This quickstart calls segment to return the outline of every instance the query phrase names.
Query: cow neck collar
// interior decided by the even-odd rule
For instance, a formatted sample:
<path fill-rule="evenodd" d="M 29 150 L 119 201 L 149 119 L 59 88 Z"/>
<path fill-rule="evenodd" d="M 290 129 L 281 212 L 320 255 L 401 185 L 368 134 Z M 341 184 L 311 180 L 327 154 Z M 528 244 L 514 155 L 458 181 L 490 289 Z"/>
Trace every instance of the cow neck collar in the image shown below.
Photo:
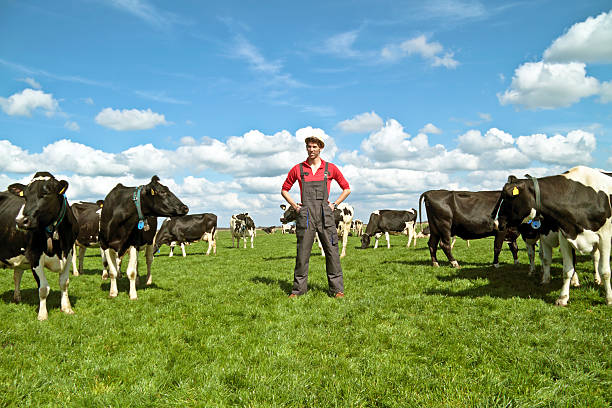
<path fill-rule="evenodd" d="M 51 234 L 55 231 L 57 227 L 62 221 L 66 213 L 67 207 L 67 200 L 64 194 L 61 195 L 62 199 L 62 205 L 58 217 L 52 224 L 48 225 L 45 229 L 49 234 Z"/>
<path fill-rule="evenodd" d="M 141 192 L 144 187 L 142 184 L 141 186 L 137 187 L 133 194 L 133 195 L 132 199 L 136 207 L 138 215 L 139 222 L 138 223 L 138 229 L 141 230 L 144 228 L 144 218 L 141 207 Z"/>
<path fill-rule="evenodd" d="M 536 216 L 539 216 L 541 212 L 541 195 L 540 191 L 539 184 L 536 177 L 530 176 L 531 180 L 533 181 L 535 193 L 536 207 Z"/>

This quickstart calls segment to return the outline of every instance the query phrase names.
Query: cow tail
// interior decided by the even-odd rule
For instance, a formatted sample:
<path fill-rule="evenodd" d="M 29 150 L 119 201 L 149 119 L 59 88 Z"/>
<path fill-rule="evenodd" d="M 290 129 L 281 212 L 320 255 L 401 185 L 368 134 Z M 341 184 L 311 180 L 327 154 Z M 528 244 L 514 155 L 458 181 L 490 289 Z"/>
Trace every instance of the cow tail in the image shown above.
<path fill-rule="evenodd" d="M 424 198 L 425 193 L 422 193 L 419 198 L 419 224 L 421 229 L 420 233 L 421 232 L 423 231 L 422 220 L 421 204 Z"/>
<path fill-rule="evenodd" d="M 497 219 L 498 212 L 500 207 L 503 200 L 503 196 L 501 192 L 500 195 L 493 210 L 491 214 L 491 218 L 494 220 Z"/>

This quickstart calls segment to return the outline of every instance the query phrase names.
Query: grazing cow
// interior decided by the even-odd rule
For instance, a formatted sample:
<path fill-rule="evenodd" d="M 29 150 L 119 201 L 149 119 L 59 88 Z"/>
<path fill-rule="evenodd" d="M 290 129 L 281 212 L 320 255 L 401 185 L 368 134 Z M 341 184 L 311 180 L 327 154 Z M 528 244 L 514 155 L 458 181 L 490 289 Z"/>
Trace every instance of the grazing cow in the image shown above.
<path fill-rule="evenodd" d="M 421 195 L 419 201 L 419 212 L 424 199 L 430 233 L 428 245 L 433 266 L 439 266 L 436 256 L 438 245 L 444 252 L 453 267 L 459 268 L 459 264 L 452 255 L 451 237 L 456 236 L 466 240 L 495 236 L 493 264 L 495 268 L 499 266 L 499 253 L 505 240 L 508 244 L 514 259 L 514 263 L 518 264 L 518 247 L 516 240 L 518 233 L 514 231 L 498 230 L 490 215 L 497 203 L 500 191 L 482 191 L 476 192 L 440 190 L 430 190 Z"/>
<path fill-rule="evenodd" d="M 292 227 L 293 229 L 295 228 L 295 224 L 291 224 L 287 223 L 285 224 L 281 224 L 281 233 L 283 234 L 287 234 L 291 233 Z"/>
<path fill-rule="evenodd" d="M 83 262 L 85 253 L 87 248 L 99 248 L 98 234 L 99 235 L 100 216 L 103 205 L 103 199 L 96 202 L 80 202 L 72 204 L 71 208 L 79 226 L 79 232 L 74 247 L 72 260 L 73 272 L 73 276 L 79 276 L 83 271 Z M 106 260 L 103 250 L 100 249 L 104 266 L 103 273 L 103 277 L 108 276 Z M 78 269 L 77 266 L 77 247 L 78 249 Z"/>
<path fill-rule="evenodd" d="M 276 226 L 272 226 L 270 227 L 263 227 L 262 230 L 268 234 L 274 234 L 276 230 Z"/>
<path fill-rule="evenodd" d="M 389 232 L 394 232 L 405 233 L 408 237 L 407 248 L 414 237 L 416 245 L 416 234 L 414 228 L 415 226 L 417 213 L 415 209 L 407 210 L 378 210 L 373 212 L 370 216 L 366 229 L 361 238 L 362 249 L 368 248 L 370 244 L 370 237 L 375 236 L 375 241 L 374 248 L 377 248 L 380 236 L 384 233 L 387 241 L 387 247 L 390 248 Z"/>
<path fill-rule="evenodd" d="M 550 218 L 559 228 L 558 236 L 563 262 L 564 281 L 556 305 L 566 306 L 569 300 L 569 292 L 572 276 L 575 274 L 571 248 L 595 255 L 595 251 L 599 249 L 598 270 L 602 278 L 606 294 L 606 303 L 612 306 L 612 289 L 610 285 L 610 253 L 612 234 L 612 209 L 609 196 L 612 192 L 612 179 L 599 171 L 583 166 L 578 166 L 560 175 L 537 178 L 518 179 L 511 175 L 503 188 L 493 214 L 499 209 L 497 220 L 500 228 L 531 223 L 532 228 L 539 229 L 543 221 Z"/>
<path fill-rule="evenodd" d="M 232 234 L 232 249 L 234 246 L 234 239 L 236 239 L 236 247 L 239 248 L 239 242 L 241 238 L 244 240 L 244 247 L 246 250 L 247 241 L 247 237 L 250 237 L 251 248 L 254 248 L 253 243 L 254 238 L 256 234 L 255 224 L 252 218 L 246 213 L 241 213 L 243 214 L 232 215 L 230 222 L 230 227 Z"/>
<path fill-rule="evenodd" d="M 215 255 L 216 253 L 217 215 L 210 213 L 205 213 L 201 214 L 191 214 L 178 217 L 174 217 L 164 220 L 160 229 L 155 236 L 153 252 L 157 252 L 162 245 L 169 245 L 171 249 L 169 256 L 173 256 L 172 250 L 176 243 L 180 243 L 183 257 L 187 256 L 184 249 L 184 243 L 191 243 L 199 241 L 208 241 L 208 247 L 206 255 L 210 255 L 211 249 Z"/>
<path fill-rule="evenodd" d="M 152 241 L 157 227 L 150 225 L 157 216 L 168 217 L 186 215 L 189 209 L 165 186 L 160 183 L 158 176 L 153 176 L 148 184 L 135 187 L 127 187 L 119 184 L 112 189 L 105 198 L 100 221 L 100 232 L 99 236 L 100 244 L 107 257 L 110 273 L 110 286 L 109 297 L 116 297 L 118 293 L 116 280 L 117 276 L 116 262 L 117 256 L 122 257 L 129 249 L 130 257 L 126 273 L 130 281 L 130 288 L 129 293 L 130 299 L 137 299 L 136 285 L 137 269 L 137 257 L 139 248 Z M 153 249 L 149 244 L 146 251 L 147 265 L 152 261 Z"/>
<path fill-rule="evenodd" d="M 355 220 L 354 219 L 351 228 L 352 232 L 357 236 L 359 237 L 362 236 L 363 232 L 363 221 L 358 219 Z"/>
<path fill-rule="evenodd" d="M 74 314 L 68 295 L 68 280 L 73 247 L 78 231 L 78 225 L 64 194 L 68 187 L 68 181 L 58 180 L 48 172 L 37 172 L 28 185 L 14 184 L 8 187 L 8 191 L 0 193 L 0 263 L 5 267 L 13 268 L 15 288 L 13 299 L 20 302 L 20 284 L 24 269 L 31 269 L 38 286 L 39 298 L 38 320 L 46 320 L 48 316 L 46 302 L 50 289 L 44 271 L 44 267 L 59 272 L 59 284 L 61 292 L 61 310 L 68 314 Z"/>
<path fill-rule="evenodd" d="M 348 237 L 352 220 L 354 213 L 353 207 L 351 205 L 341 202 L 333 212 L 334 220 L 338 232 L 338 236 L 342 236 L 342 242 L 343 244 L 340 256 L 341 258 L 345 256 Z M 279 206 L 284 212 L 283 216 L 280 220 L 283 225 L 296 220 L 297 216 L 297 213 L 293 207 L 282 204 Z M 316 234 L 315 233 L 315 238 L 321 250 L 322 256 L 325 256 L 324 252 Z"/>

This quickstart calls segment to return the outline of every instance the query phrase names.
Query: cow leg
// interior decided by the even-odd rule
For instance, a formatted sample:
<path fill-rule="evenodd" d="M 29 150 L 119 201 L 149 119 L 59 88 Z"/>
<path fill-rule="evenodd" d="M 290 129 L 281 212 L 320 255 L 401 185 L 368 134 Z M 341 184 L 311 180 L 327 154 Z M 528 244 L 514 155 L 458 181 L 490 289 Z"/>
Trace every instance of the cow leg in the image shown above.
<path fill-rule="evenodd" d="M 599 249 L 595 249 L 592 254 L 593 261 L 594 267 L 594 281 L 597 285 L 601 285 L 602 283 L 601 278 L 599 273 L 599 269 L 600 253 Z"/>
<path fill-rule="evenodd" d="M 38 320 L 40 321 L 47 320 L 48 314 L 46 304 L 46 300 L 50 291 L 50 288 L 45 275 L 44 270 L 44 261 L 45 255 L 43 254 L 39 259 L 39 264 L 32 269 L 37 279 L 36 279 L 39 284 L 38 290 L 39 292 L 39 305 Z"/>
<path fill-rule="evenodd" d="M 246 249 L 247 247 L 247 239 L 246 234 L 243 234 L 243 241 L 244 245 L 243 248 Z"/>
<path fill-rule="evenodd" d="M 21 301 L 20 286 L 21 281 L 23 273 L 23 269 L 14 269 L 14 273 L 13 277 L 14 281 L 14 291 L 13 300 L 15 303 L 19 303 Z"/>
<path fill-rule="evenodd" d="M 432 265 L 435 267 L 439 267 L 439 262 L 438 264 L 436 253 L 437 255 L 437 250 L 439 242 L 439 237 L 436 235 L 432 233 L 431 235 L 430 233 L 430 238 L 428 239 L 428 243 Z"/>
<path fill-rule="evenodd" d="M 73 275 L 75 276 L 79 276 L 80 272 L 77 268 L 77 262 L 76 257 L 73 257 L 72 259 L 72 263 Z M 77 249 L 76 241 L 73 245 L 73 254 L 76 254 L 77 252 L 76 247 Z"/>
<path fill-rule="evenodd" d="M 542 272 L 541 285 L 549 284 L 551 279 L 550 271 L 552 260 L 552 253 L 553 247 L 542 237 L 540 240 L 540 247 L 539 251 L 542 268 Z"/>
<path fill-rule="evenodd" d="M 181 246 L 182 256 L 185 257 L 186 257 L 185 246 L 186 245 L 182 242 L 181 241 Z"/>
<path fill-rule="evenodd" d="M 390 249 L 390 240 L 388 231 L 385 232 L 385 236 L 387 243 L 387 248 Z"/>
<path fill-rule="evenodd" d="M 374 249 L 376 249 L 378 246 L 378 241 L 380 237 L 380 234 L 378 233 L 374 235 L 375 241 Z"/>
<path fill-rule="evenodd" d="M 129 253 L 130 257 L 126 271 L 126 274 L 130 282 L 129 296 L 132 301 L 137 299 L 136 283 L 137 273 L 138 251 L 136 247 L 132 246 L 129 249 Z"/>
<path fill-rule="evenodd" d="M 575 272 L 574 266 L 572 260 L 572 249 L 569 243 L 565 237 L 559 232 L 560 253 L 561 252 L 563 259 L 563 282 L 561 291 L 558 299 L 556 300 L 555 305 L 560 306 L 566 306 L 569 300 L 570 286 L 571 281 L 572 277 Z"/>
<path fill-rule="evenodd" d="M 315 234 L 314 239 L 318 246 L 321 252 L 321 256 L 325 257 L 325 253 L 322 246 L 320 237 L 318 232 L 315 232 Z"/>
<path fill-rule="evenodd" d="M 348 238 L 349 230 L 350 228 L 345 224 L 342 229 L 342 248 L 340 256 L 340 258 L 342 258 L 346 256 L 346 250 Z"/>
<path fill-rule="evenodd" d="M 508 247 L 510 250 L 513 256 L 514 264 L 517 265 L 519 264 L 518 255 L 518 249 L 519 251 L 518 245 L 516 241 L 510 241 L 508 242 L 507 243 Z M 469 239 L 468 242 L 468 248 L 469 246 Z"/>
<path fill-rule="evenodd" d="M 71 259 L 73 258 L 73 254 L 71 250 L 67 255 L 66 259 L 62 259 L 60 262 L 59 286 L 61 291 L 61 311 L 67 314 L 74 314 L 69 298 L 68 294 L 69 278 L 71 263 Z"/>
<path fill-rule="evenodd" d="M 450 237 L 441 237 L 441 239 L 439 245 L 447 257 L 449 261 L 454 268 L 460 268 L 460 266 L 453 256 L 452 253 L 452 247 L 450 241 Z"/>
<path fill-rule="evenodd" d="M 455 248 L 454 247 L 456 242 L 456 236 L 452 236 L 454 237 L 451 237 L 451 241 L 450 246 L 451 250 Z"/>
<path fill-rule="evenodd" d="M 108 271 L 108 261 L 105 252 L 101 247 L 100 249 L 103 266 L 102 277 L 103 281 L 104 280 L 108 279 L 109 274 Z"/>
<path fill-rule="evenodd" d="M 78 249 L 79 249 L 78 254 L 78 274 L 82 274 L 83 272 L 84 257 L 87 249 L 85 246 L 79 246 Z M 76 258 L 76 252 L 73 251 L 72 256 L 73 259 Z"/>
<path fill-rule="evenodd" d="M 250 237 L 251 249 L 255 248 L 254 247 L 254 243 L 253 245 L 255 234 L 255 230 L 253 230 L 253 231 L 249 233 L 250 235 Z"/>
<path fill-rule="evenodd" d="M 145 251 L 145 255 L 147 268 L 147 274 L 146 285 L 151 285 L 152 283 L 152 277 L 151 273 L 152 265 L 154 257 L 154 246 L 152 245 L 146 245 Z"/>
<path fill-rule="evenodd" d="M 499 255 L 501 251 L 503 245 L 504 239 L 505 234 L 501 233 L 497 233 L 495 236 L 494 245 L 494 255 L 493 266 L 496 268 L 500 267 L 499 266 Z"/>
<path fill-rule="evenodd" d="M 118 260 L 117 259 L 117 253 L 112 249 L 110 248 L 105 250 L 106 260 L 107 258 L 108 263 L 110 278 L 110 286 L 109 297 L 113 298 L 118 296 L 118 292 L 117 285 L 116 281 L 118 272 L 117 271 Z"/>
<path fill-rule="evenodd" d="M 469 248 L 470 246 L 470 240 L 466 240 L 467 247 Z M 517 246 L 517 250 L 518 252 L 518 248 Z M 516 261 L 515 264 L 517 263 Z"/>
<path fill-rule="evenodd" d="M 204 239 L 208 241 L 208 246 L 206 254 L 207 256 L 210 254 L 212 246 L 213 246 L 213 238 L 212 233 L 207 233 L 204 235 Z"/>
<path fill-rule="evenodd" d="M 169 257 L 173 257 L 173 252 L 175 244 L 176 243 L 172 242 L 170 244 L 170 248 Z"/>
<path fill-rule="evenodd" d="M 525 240 L 524 239 L 529 260 L 529 269 L 528 276 L 532 276 L 535 271 L 535 244 L 530 239 L 529 241 Z"/>

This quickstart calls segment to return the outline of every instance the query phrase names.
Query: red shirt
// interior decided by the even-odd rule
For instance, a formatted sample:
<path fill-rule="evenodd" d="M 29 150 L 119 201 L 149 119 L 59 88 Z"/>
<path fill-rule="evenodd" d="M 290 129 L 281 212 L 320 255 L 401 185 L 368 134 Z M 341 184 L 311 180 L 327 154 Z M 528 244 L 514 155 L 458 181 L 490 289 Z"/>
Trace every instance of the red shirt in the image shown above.
<path fill-rule="evenodd" d="M 344 190 L 350 188 L 348 183 L 338 168 L 333 163 L 329 162 L 328 165 L 328 169 L 329 175 L 327 185 L 328 195 L 329 193 L 332 179 L 336 180 L 340 187 Z M 313 176 L 311 168 L 306 159 L 303 163 L 304 178 L 305 182 L 318 181 L 322 181 L 324 178 L 325 164 L 326 162 L 321 159 L 321 163 L 315 174 Z M 297 180 L 300 187 L 300 194 L 302 189 L 302 184 L 300 174 L 300 164 L 298 164 L 290 170 L 284 183 L 283 182 L 282 190 L 289 191 Z"/>

